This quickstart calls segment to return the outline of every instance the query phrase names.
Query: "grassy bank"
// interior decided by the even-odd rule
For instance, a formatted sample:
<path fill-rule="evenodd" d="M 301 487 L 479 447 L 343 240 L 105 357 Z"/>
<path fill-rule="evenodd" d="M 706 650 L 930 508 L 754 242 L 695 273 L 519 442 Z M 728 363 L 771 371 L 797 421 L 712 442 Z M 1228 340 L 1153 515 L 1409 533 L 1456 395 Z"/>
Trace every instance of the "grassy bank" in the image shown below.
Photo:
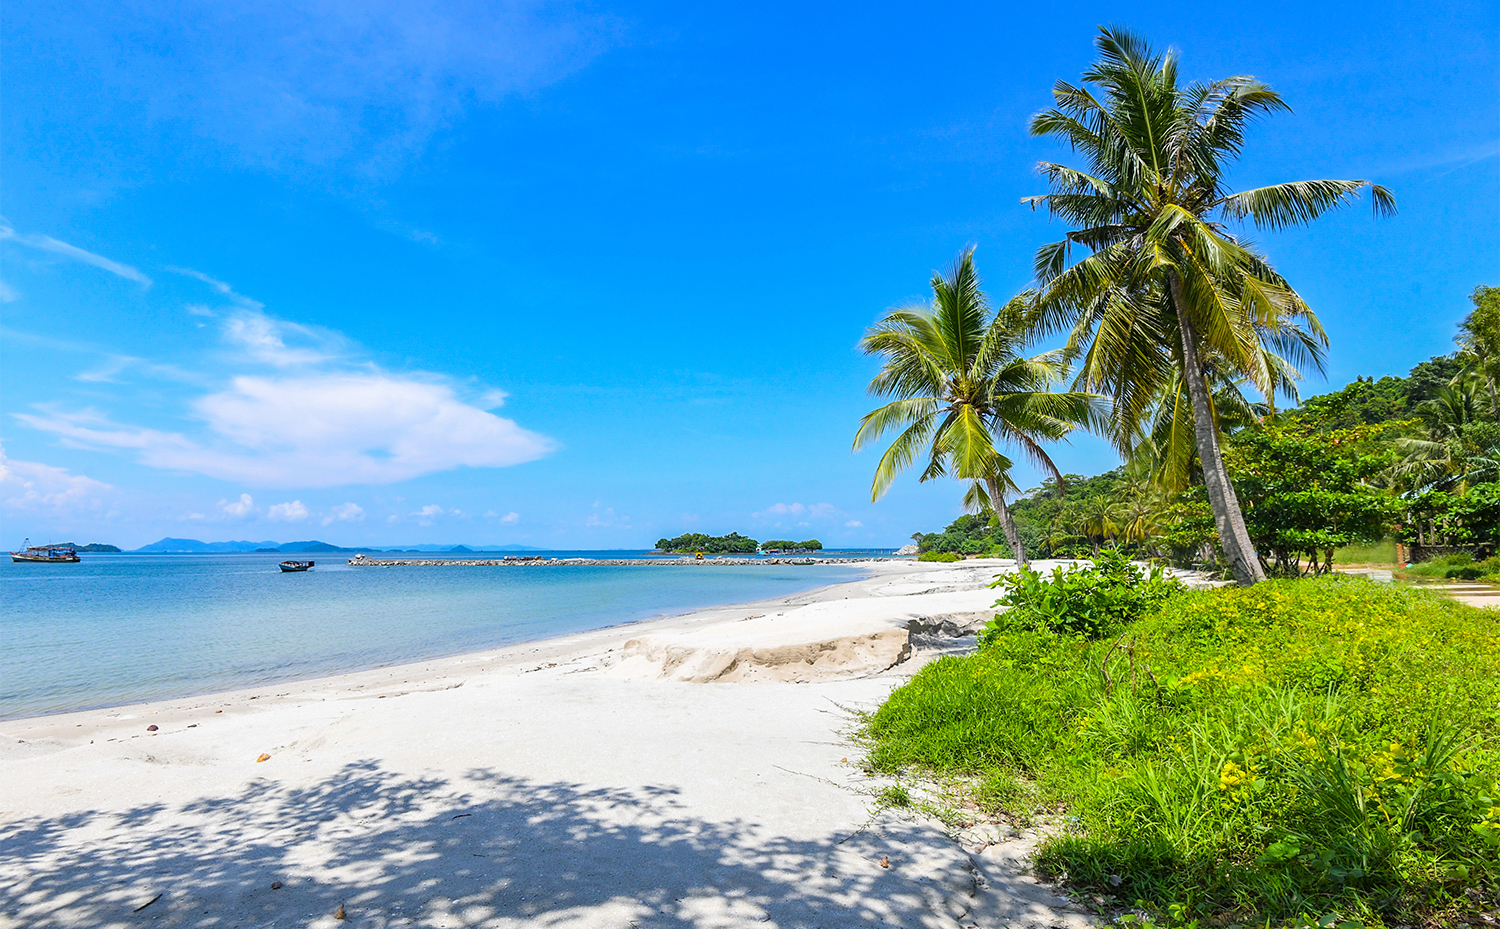
<path fill-rule="evenodd" d="M 1321 579 L 1176 594 L 1146 617 L 1094 632 L 1095 638 L 1057 633 L 1034 619 L 997 619 L 978 654 L 938 660 L 896 691 L 869 720 L 870 766 L 879 771 L 969 776 L 978 799 L 994 811 L 1030 816 L 1045 808 L 1056 826 L 1039 853 L 1039 866 L 1077 888 L 1129 906 L 1143 900 L 1160 920 L 1307 924 L 1325 918 L 1393 926 L 1494 905 L 1500 847 L 1500 754 L 1500 614 L 1459 605 L 1430 593 L 1347 579 Z"/>
<path fill-rule="evenodd" d="M 1396 549 L 1394 537 L 1387 537 L 1374 543 L 1347 546 L 1336 549 L 1334 555 L 1334 563 L 1338 565 L 1394 565 L 1396 556 Z"/>
<path fill-rule="evenodd" d="M 1461 553 L 1436 558 L 1406 567 L 1398 573 L 1400 577 L 1414 579 L 1422 579 L 1471 581 L 1475 580 L 1500 584 L 1500 554 L 1477 562 L 1470 554 Z"/>

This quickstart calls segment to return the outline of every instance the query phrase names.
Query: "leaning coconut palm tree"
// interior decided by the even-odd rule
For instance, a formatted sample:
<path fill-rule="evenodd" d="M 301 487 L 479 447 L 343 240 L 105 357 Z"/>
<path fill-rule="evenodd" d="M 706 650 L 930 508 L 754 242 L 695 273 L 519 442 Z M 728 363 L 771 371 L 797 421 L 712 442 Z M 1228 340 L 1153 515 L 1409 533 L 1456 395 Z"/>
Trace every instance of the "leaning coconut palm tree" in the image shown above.
<path fill-rule="evenodd" d="M 883 366 L 868 388 L 873 395 L 896 398 L 863 417 L 854 440 L 855 451 L 871 445 L 892 430 L 898 434 L 878 462 L 872 486 L 872 500 L 883 495 L 898 474 L 923 455 L 927 459 L 920 480 L 950 475 L 964 481 L 982 483 L 1016 560 L 1024 567 L 1028 560 L 1005 498 L 1014 486 L 1009 475 L 1014 462 L 999 447 L 1010 445 L 1060 481 L 1062 476 L 1042 444 L 1061 439 L 1079 424 L 1097 425 L 1105 419 L 1097 397 L 1080 391 L 1053 393 L 1049 389 L 1066 375 L 1067 367 L 1060 350 L 1025 358 L 1021 353 L 1029 337 L 1025 309 L 1030 295 L 1022 295 L 992 313 L 975 270 L 972 248 L 965 251 L 947 274 L 933 274 L 933 302 L 893 310 L 866 332 L 859 345 L 865 353 L 883 357 Z"/>
<path fill-rule="evenodd" d="M 1260 115 L 1289 108 L 1271 88 L 1244 75 L 1205 83 L 1180 84 L 1175 54 L 1159 54 L 1130 32 L 1107 27 L 1095 41 L 1101 57 L 1084 75 L 1084 87 L 1059 81 L 1053 91 L 1056 106 L 1032 118 L 1031 134 L 1059 138 L 1088 159 L 1087 171 L 1044 162 L 1040 166 L 1053 192 L 1026 200 L 1075 226 L 1063 241 L 1042 247 L 1037 254 L 1037 324 L 1042 331 L 1072 328 L 1070 346 L 1083 355 L 1077 386 L 1101 391 L 1112 398 L 1119 432 L 1143 420 L 1174 372 L 1182 375 L 1193 412 L 1194 437 L 1220 539 L 1235 580 L 1246 585 L 1264 578 L 1222 458 L 1205 365 L 1217 357 L 1226 375 L 1246 377 L 1264 396 L 1276 389 L 1263 347 L 1296 363 L 1301 346 L 1291 326 L 1301 323 L 1318 332 L 1316 318 L 1293 289 L 1257 252 L 1225 230 L 1224 221 L 1246 221 L 1269 230 L 1305 223 L 1352 200 L 1368 185 L 1377 215 L 1395 211 L 1391 193 L 1364 180 L 1297 181 L 1230 194 L 1224 174 L 1243 149 L 1247 125 Z M 1074 263 L 1071 249 L 1077 244 L 1090 252 Z"/>

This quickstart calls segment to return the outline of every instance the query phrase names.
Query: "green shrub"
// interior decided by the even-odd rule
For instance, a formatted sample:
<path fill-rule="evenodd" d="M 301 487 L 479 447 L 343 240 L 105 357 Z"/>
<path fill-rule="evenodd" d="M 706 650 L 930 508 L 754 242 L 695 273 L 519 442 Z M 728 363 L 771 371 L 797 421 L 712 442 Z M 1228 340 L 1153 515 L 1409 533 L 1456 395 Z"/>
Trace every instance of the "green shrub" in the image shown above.
<path fill-rule="evenodd" d="M 918 557 L 917 561 L 930 562 L 955 562 L 963 560 L 960 554 L 949 552 L 923 552 Z"/>
<path fill-rule="evenodd" d="M 1034 625 L 1057 633 L 1097 637 L 1110 634 L 1155 608 L 1182 587 L 1180 583 L 1155 566 L 1147 574 L 1116 549 L 1098 556 L 1091 566 L 1054 567 L 1049 579 L 1030 569 L 1007 574 L 993 584 L 1005 591 L 999 602 L 1009 609 L 990 623 L 982 634 L 982 640 L 1015 625 Z"/>
<path fill-rule="evenodd" d="M 1405 576 L 1465 580 L 1490 580 L 1500 574 L 1500 554 L 1490 556 L 1482 561 L 1476 562 L 1471 554 L 1465 551 L 1433 558 L 1427 561 L 1411 565 L 1405 569 Z"/>
<path fill-rule="evenodd" d="M 1039 849 L 1038 866 L 1077 888 L 1179 917 L 1291 925 L 1323 913 L 1370 923 L 1415 923 L 1439 909 L 1472 907 L 1500 883 L 1500 755 L 1500 613 L 1459 605 L 1433 592 L 1341 577 L 1180 593 L 1108 639 L 1058 633 L 1037 623 L 997 627 L 977 654 L 933 661 L 868 719 L 869 764 L 878 771 L 920 770 L 977 776 L 979 801 L 1024 815 L 1041 803 L 1065 807 L 1071 827 L 1054 831 Z"/>

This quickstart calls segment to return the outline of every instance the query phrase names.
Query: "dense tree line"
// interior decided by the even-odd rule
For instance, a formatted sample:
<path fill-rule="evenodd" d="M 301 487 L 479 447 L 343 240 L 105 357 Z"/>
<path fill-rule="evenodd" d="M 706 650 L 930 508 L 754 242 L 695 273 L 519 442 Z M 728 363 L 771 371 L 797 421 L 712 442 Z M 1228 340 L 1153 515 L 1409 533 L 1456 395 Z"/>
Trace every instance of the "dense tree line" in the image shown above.
<path fill-rule="evenodd" d="M 1389 536 L 1427 549 L 1462 548 L 1482 557 L 1500 548 L 1500 405 L 1495 399 L 1494 346 L 1500 345 L 1500 288 L 1480 287 L 1471 295 L 1474 311 L 1461 323 L 1457 351 L 1419 363 L 1404 377 L 1360 378 L 1339 390 L 1313 397 L 1285 411 L 1261 405 L 1250 419 L 1227 428 L 1222 452 L 1262 569 L 1275 574 L 1323 573 L 1330 570 L 1335 549 Z M 1039 557 L 1084 557 L 1117 547 L 1187 565 L 1219 562 L 1217 527 L 1193 458 L 1186 488 L 1167 493 L 1153 476 L 1150 446 L 1125 465 L 1095 477 L 1050 478 L 1010 506 L 1023 545 Z M 991 513 L 960 516 L 942 532 L 921 535 L 920 550 L 1010 556 L 1010 546 Z"/>
<path fill-rule="evenodd" d="M 662 551 L 692 553 L 702 552 L 706 554 L 750 554 L 757 551 L 758 544 L 756 540 L 732 532 L 727 535 L 717 537 L 699 533 L 687 533 L 671 539 L 665 538 L 657 540 L 656 549 Z"/>
<path fill-rule="evenodd" d="M 760 543 L 760 549 L 764 551 L 821 551 L 823 546 L 820 540 L 813 539 L 803 541 L 779 540 L 768 540 Z"/>

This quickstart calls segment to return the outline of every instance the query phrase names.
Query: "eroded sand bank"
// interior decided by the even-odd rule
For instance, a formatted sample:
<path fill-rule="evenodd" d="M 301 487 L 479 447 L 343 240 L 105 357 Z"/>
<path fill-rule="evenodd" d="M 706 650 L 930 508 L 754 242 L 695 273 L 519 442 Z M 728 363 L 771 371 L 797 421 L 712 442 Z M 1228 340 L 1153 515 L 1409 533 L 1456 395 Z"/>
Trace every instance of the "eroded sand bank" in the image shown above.
<path fill-rule="evenodd" d="M 1012 846 L 967 850 L 932 820 L 892 811 L 873 815 L 872 784 L 857 770 L 858 749 L 846 738 L 856 719 L 932 653 L 965 645 L 961 634 L 988 616 L 994 593 L 983 586 L 1005 562 L 929 565 L 873 563 L 869 579 L 762 603 L 714 610 L 484 653 L 234 693 L 0 723 L 0 926 L 386 927 L 529 926 L 1083 926 L 1085 919 L 1023 873 Z"/>

